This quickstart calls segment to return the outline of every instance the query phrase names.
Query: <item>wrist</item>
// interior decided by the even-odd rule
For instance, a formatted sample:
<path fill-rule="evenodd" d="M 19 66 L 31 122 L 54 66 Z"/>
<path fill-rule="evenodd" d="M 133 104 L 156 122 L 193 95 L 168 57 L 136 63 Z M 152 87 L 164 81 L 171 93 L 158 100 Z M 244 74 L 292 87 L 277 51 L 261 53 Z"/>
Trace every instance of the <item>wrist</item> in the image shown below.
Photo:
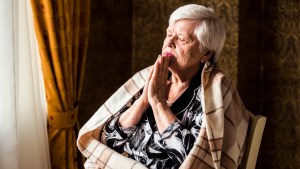
<path fill-rule="evenodd" d="M 158 110 L 164 110 L 169 108 L 166 102 L 160 101 L 156 101 L 158 102 L 151 102 L 150 104 L 153 109 Z"/>
<path fill-rule="evenodd" d="M 149 105 L 148 99 L 143 98 L 145 97 L 141 97 L 137 100 L 138 104 L 142 107 L 140 108 L 147 108 Z"/>

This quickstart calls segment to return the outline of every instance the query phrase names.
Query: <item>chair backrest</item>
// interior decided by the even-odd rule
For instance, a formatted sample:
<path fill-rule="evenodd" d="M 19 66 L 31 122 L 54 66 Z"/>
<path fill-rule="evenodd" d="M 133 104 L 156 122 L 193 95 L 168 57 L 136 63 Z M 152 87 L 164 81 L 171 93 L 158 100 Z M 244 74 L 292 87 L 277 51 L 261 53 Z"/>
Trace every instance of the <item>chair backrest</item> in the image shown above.
<path fill-rule="evenodd" d="M 242 158 L 241 167 L 243 169 L 255 169 L 257 158 L 261 142 L 266 121 L 266 117 L 261 115 L 254 115 L 250 112 L 248 110 L 249 116 L 249 127 L 247 135 L 246 146 L 246 148 L 243 159 Z"/>

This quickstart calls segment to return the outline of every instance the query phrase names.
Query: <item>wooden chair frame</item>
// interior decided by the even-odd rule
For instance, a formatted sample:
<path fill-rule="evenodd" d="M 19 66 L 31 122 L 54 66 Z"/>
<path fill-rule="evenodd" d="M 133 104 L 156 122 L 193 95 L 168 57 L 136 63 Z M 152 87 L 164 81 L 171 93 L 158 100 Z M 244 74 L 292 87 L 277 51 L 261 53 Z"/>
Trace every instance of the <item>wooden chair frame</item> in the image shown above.
<path fill-rule="evenodd" d="M 256 164 L 259 150 L 264 129 L 266 121 L 266 117 L 261 115 L 255 115 L 248 111 L 249 115 L 249 127 L 247 135 L 246 145 L 246 149 L 241 164 L 241 169 L 255 169 Z"/>

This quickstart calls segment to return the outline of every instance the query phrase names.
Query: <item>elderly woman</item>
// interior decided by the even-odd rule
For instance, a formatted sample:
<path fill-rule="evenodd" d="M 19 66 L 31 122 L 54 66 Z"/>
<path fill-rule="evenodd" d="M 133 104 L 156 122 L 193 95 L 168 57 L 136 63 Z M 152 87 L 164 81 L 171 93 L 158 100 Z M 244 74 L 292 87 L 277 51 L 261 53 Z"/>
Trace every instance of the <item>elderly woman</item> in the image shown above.
<path fill-rule="evenodd" d="M 145 168 L 161 169 L 192 168 L 219 168 L 223 167 L 233 169 L 239 166 L 243 152 L 248 123 L 248 116 L 235 88 L 231 82 L 217 66 L 217 62 L 224 44 L 226 32 L 222 22 L 217 17 L 212 9 L 199 5 L 192 4 L 183 6 L 174 11 L 170 17 L 165 39 L 162 48 L 162 52 L 155 61 L 154 65 L 139 72 L 126 83 L 107 101 L 83 127 L 80 132 L 78 142 L 78 147 L 87 158 L 86 168 Z M 118 154 L 125 152 L 129 157 L 124 157 Z"/>

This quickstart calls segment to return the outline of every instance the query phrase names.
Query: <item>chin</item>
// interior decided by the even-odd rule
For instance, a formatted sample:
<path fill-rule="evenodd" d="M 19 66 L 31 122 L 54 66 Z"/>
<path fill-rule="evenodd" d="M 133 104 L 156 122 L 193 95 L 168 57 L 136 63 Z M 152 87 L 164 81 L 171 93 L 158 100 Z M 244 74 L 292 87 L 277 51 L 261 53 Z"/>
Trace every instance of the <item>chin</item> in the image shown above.
<path fill-rule="evenodd" d="M 176 63 L 176 60 L 171 59 L 170 61 L 169 59 L 169 65 L 170 69 L 172 66 L 173 68 Z"/>
<path fill-rule="evenodd" d="M 178 66 L 176 60 L 170 60 L 169 64 L 168 68 L 169 66 L 169 70 L 177 70 L 178 68 Z"/>

